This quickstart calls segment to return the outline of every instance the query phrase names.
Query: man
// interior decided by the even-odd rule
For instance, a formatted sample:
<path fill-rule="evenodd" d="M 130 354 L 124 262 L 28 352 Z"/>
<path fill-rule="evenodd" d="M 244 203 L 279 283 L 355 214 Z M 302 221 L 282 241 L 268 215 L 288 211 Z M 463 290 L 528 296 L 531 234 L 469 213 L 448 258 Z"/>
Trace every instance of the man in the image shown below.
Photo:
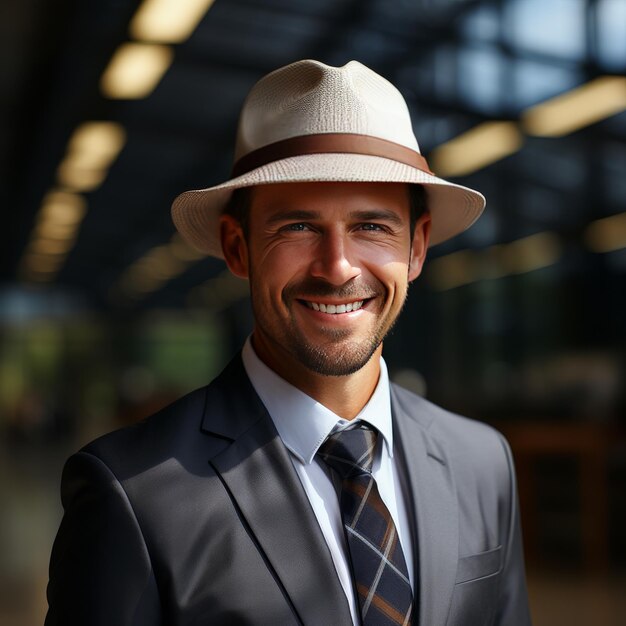
<path fill-rule="evenodd" d="M 209 254 L 223 256 L 234 275 L 249 280 L 255 323 L 251 339 L 217 379 L 143 422 L 96 440 L 67 461 L 62 488 L 65 515 L 52 553 L 47 625 L 336 624 L 529 625 L 514 476 L 509 448 L 499 434 L 484 425 L 451 414 L 389 383 L 382 355 L 382 341 L 402 310 L 409 282 L 420 275 L 428 247 L 469 227 L 485 206 L 481 194 L 434 177 L 419 152 L 403 98 L 391 84 L 356 61 L 338 69 L 313 61 L 300 61 L 267 75 L 251 90 L 241 113 L 233 178 L 220 186 L 181 194 L 172 207 L 176 227 L 189 242 Z"/>

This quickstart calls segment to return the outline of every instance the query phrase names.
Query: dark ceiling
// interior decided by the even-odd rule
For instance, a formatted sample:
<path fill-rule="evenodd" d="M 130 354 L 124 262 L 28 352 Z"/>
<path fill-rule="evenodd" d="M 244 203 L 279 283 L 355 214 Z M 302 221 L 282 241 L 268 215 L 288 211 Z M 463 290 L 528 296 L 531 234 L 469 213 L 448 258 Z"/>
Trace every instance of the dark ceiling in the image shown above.
<path fill-rule="evenodd" d="M 4 0 L 0 9 L 0 83 L 2 87 L 0 147 L 1 194 L 5 218 L 1 236 L 1 281 L 6 284 L 76 293 L 96 308 L 185 306 L 192 291 L 223 272 L 222 262 L 202 258 L 153 289 L 124 300 L 115 289 L 130 266 L 157 246 L 168 243 L 175 233 L 168 213 L 172 199 L 182 190 L 209 186 L 228 177 L 238 110 L 248 89 L 262 74 L 300 58 L 314 58 L 336 66 L 355 58 L 392 80 L 408 99 L 422 150 L 427 156 L 435 147 L 488 120 L 518 121 L 526 108 L 605 74 L 618 75 L 626 73 L 626 14 L 614 0 L 395 0 L 216 0 L 190 38 L 174 47 L 174 62 L 153 92 L 142 100 L 114 100 L 102 96 L 99 80 L 116 48 L 130 38 L 128 24 L 140 3 L 135 0 Z M 458 181 L 478 188 L 488 197 L 488 212 L 469 233 L 432 251 L 435 256 L 466 248 L 481 249 L 543 231 L 557 232 L 565 250 L 558 272 L 601 271 L 623 275 L 626 265 L 623 254 L 596 260 L 580 244 L 585 228 L 594 219 L 623 211 L 626 198 L 626 116 L 623 112 L 558 140 L 525 136 L 521 150 Z M 19 268 L 44 196 L 57 187 L 56 172 L 75 127 L 88 120 L 113 120 L 126 128 L 126 143 L 101 186 L 85 195 L 87 210 L 75 243 L 58 272 L 47 281 L 22 280 Z M 621 27 L 614 17 L 625 17 Z"/>

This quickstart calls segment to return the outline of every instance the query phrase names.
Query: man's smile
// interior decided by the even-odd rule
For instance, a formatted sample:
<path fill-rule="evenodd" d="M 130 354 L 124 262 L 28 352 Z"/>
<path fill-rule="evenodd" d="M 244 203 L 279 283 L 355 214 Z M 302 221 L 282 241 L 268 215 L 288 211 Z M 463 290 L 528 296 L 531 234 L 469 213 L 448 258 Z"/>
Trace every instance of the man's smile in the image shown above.
<path fill-rule="evenodd" d="M 308 308 L 328 314 L 341 314 L 358 310 L 363 306 L 364 300 L 360 300 L 346 303 L 336 304 L 329 304 L 306 301 L 303 301 Z"/>

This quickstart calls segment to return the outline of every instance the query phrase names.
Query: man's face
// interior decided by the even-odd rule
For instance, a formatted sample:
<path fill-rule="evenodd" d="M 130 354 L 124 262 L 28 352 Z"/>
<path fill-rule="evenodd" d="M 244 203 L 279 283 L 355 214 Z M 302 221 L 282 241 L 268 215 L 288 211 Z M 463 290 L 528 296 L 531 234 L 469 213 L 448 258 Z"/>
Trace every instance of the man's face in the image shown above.
<path fill-rule="evenodd" d="M 417 221 L 415 237 L 411 240 L 408 185 L 388 183 L 291 183 L 259 186 L 252 190 L 247 240 L 233 218 L 223 218 L 222 231 L 225 254 L 230 267 L 238 275 L 248 277 L 255 320 L 254 347 L 260 358 L 289 381 L 301 369 L 327 376 L 345 376 L 361 369 L 378 349 L 403 307 L 409 282 L 420 273 L 427 245 L 430 218 L 427 213 Z"/>

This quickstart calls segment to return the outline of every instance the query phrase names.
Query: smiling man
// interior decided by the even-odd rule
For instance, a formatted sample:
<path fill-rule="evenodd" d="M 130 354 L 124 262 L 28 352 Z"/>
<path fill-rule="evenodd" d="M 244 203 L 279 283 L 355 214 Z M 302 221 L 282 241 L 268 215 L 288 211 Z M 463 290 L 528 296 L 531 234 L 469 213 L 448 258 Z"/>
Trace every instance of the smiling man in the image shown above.
<path fill-rule="evenodd" d="M 529 622 L 515 484 L 510 451 L 501 436 L 487 426 L 449 413 L 389 382 L 381 345 L 403 308 L 410 282 L 420 276 L 428 248 L 468 228 L 479 216 L 485 204 L 481 194 L 434 176 L 418 149 L 405 101 L 390 83 L 356 61 L 336 69 L 315 61 L 301 61 L 272 72 L 252 88 L 240 118 L 233 178 L 219 186 L 183 193 L 173 204 L 173 218 L 180 233 L 199 250 L 223 258 L 234 275 L 249 281 L 254 317 L 254 330 L 240 353 L 213 382 L 138 425 L 109 434 L 72 456 L 64 469 L 62 492 L 65 514 L 51 557 L 48 625 L 264 624 L 461 626 L 466 625 L 527 626 Z"/>
<path fill-rule="evenodd" d="M 378 383 L 383 339 L 396 320 L 407 295 L 408 283 L 419 275 L 426 252 L 431 217 L 425 210 L 413 224 L 411 218 L 409 185 L 400 183 L 313 182 L 276 184 L 254 187 L 249 197 L 249 227 L 245 234 L 237 217 L 226 215 L 222 217 L 222 242 L 227 264 L 235 275 L 249 279 L 255 323 L 252 345 L 257 356 L 278 375 L 340 416 L 351 420 L 364 407 Z"/>

